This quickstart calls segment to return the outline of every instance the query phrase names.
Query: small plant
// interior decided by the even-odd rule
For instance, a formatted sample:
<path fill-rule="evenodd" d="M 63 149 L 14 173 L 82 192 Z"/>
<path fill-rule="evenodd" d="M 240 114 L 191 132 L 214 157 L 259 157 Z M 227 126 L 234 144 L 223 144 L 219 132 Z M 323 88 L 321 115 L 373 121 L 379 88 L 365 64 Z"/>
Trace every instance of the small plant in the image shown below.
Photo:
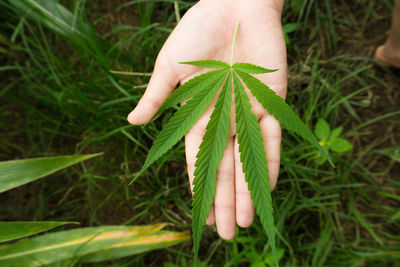
<path fill-rule="evenodd" d="M 319 149 L 320 153 L 333 165 L 328 153 L 322 148 L 313 134 L 287 104 L 274 91 L 250 74 L 262 74 L 277 71 L 265 68 L 248 63 L 233 63 L 235 42 L 239 23 L 236 24 L 232 47 L 231 64 L 214 60 L 205 60 L 186 62 L 181 63 L 207 68 L 218 69 L 193 78 L 172 93 L 163 104 L 155 115 L 155 117 L 165 110 L 176 105 L 181 102 L 190 98 L 174 115 L 159 134 L 149 152 L 143 167 L 131 183 L 138 177 L 151 165 L 179 141 L 201 116 L 222 86 L 213 112 L 208 123 L 197 157 L 195 165 L 194 179 L 193 214 L 192 220 L 195 264 L 197 263 L 199 244 L 206 220 L 214 198 L 217 169 L 227 144 L 229 129 L 232 93 L 234 93 L 235 105 L 235 118 L 239 147 L 240 157 L 245 175 L 257 213 L 260 217 L 263 228 L 269 239 L 275 263 L 278 266 L 278 257 L 275 242 L 275 230 L 268 172 L 266 157 L 261 130 L 256 116 L 251 110 L 251 105 L 244 84 L 262 105 L 287 129 L 296 133 Z"/>
<path fill-rule="evenodd" d="M 342 126 L 336 128 L 331 131 L 329 124 L 323 119 L 319 119 L 316 125 L 314 132 L 320 141 L 319 143 L 327 152 L 330 150 L 339 153 L 348 151 L 352 149 L 352 144 L 346 140 L 340 137 L 342 132 L 343 128 Z M 317 159 L 316 157 L 317 164 L 323 164 L 326 160 L 326 158 L 321 156 L 321 152 L 317 152 Z"/>

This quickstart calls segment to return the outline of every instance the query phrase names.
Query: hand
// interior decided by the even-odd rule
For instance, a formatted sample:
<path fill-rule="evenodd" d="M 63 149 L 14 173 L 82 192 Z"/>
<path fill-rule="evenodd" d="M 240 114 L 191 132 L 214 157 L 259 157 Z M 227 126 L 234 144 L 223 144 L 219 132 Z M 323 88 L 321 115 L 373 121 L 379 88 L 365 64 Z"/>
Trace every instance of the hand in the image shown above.
<path fill-rule="evenodd" d="M 284 0 L 202 0 L 188 11 L 171 34 L 158 55 L 153 74 L 150 80 L 148 88 L 136 107 L 128 116 L 129 122 L 136 125 L 148 122 L 156 112 L 178 83 L 182 84 L 186 81 L 209 70 L 205 70 L 197 67 L 179 64 L 179 62 L 207 59 L 221 60 L 230 63 L 231 47 L 234 29 L 236 22 L 240 21 L 235 50 L 235 62 L 246 62 L 272 69 L 280 70 L 269 74 L 257 75 L 259 79 L 268 85 L 282 97 L 286 96 L 287 76 L 286 49 L 283 36 L 281 22 L 281 12 Z M 235 133 L 234 106 L 232 105 L 229 140 L 217 173 L 216 192 L 213 205 L 207 220 L 208 225 L 216 223 L 219 235 L 223 238 L 230 239 L 234 237 L 236 223 L 242 227 L 250 226 L 254 217 L 254 209 L 239 157 L 237 137 Z M 279 171 L 280 157 L 281 128 L 279 122 L 264 109 L 249 92 L 252 110 L 258 117 L 264 140 L 269 170 L 271 190 L 275 187 Z M 194 168 L 197 153 L 216 99 L 185 136 L 186 156 L 189 179 L 192 188 Z"/>

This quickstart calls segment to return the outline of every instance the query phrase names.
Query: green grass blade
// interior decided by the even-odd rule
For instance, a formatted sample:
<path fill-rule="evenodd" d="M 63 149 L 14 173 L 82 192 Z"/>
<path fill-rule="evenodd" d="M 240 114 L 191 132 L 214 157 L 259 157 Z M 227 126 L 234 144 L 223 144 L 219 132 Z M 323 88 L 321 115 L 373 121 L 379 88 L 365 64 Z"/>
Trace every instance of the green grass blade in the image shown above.
<path fill-rule="evenodd" d="M 227 144 L 229 132 L 230 113 L 232 96 L 232 77 L 230 73 L 221 91 L 214 109 L 206 128 L 206 132 L 204 136 L 197 155 L 197 159 L 195 165 L 194 179 L 193 214 L 192 219 L 195 262 L 197 263 L 199 246 L 202 234 L 215 193 L 216 179 L 217 169 Z"/>
<path fill-rule="evenodd" d="M 45 26 L 56 33 L 61 35 L 66 39 L 73 43 L 78 47 L 85 50 L 98 60 L 103 62 L 101 63 L 107 66 L 104 55 L 106 54 L 111 58 L 116 58 L 123 63 L 128 64 L 132 64 L 131 57 L 119 49 L 113 46 L 98 34 L 96 32 L 93 27 L 83 21 L 80 17 L 75 15 L 61 4 L 53 0 L 10 0 L 10 3 L 13 5 L 17 12 Z M 103 56 L 99 56 L 99 54 L 104 54 Z"/>
<path fill-rule="evenodd" d="M 315 249 L 313 254 L 311 266 L 326 266 L 326 262 L 325 262 L 327 257 L 330 253 L 332 248 L 332 242 L 333 244 L 332 237 L 332 229 L 333 227 L 330 218 L 324 218 L 326 221 L 325 225 L 320 234 L 320 237 L 318 241 L 315 245 Z"/>
<path fill-rule="evenodd" d="M 247 73 L 258 74 L 269 73 L 277 71 L 279 69 L 267 69 L 260 66 L 255 65 L 250 63 L 236 63 L 232 66 L 233 68 L 233 69 Z"/>
<path fill-rule="evenodd" d="M 102 153 L 96 154 L 76 155 L 49 157 L 10 161 L 0 162 L 0 193 L 22 185 L 44 177 L 64 168 L 88 159 L 101 155 Z"/>
<path fill-rule="evenodd" d="M 230 67 L 230 65 L 222 61 L 214 60 L 200 60 L 198 61 L 194 61 L 180 62 L 180 64 L 183 64 L 192 65 L 204 68 L 216 68 L 229 69 Z"/>
<path fill-rule="evenodd" d="M 270 242 L 272 252 L 274 256 L 276 265 L 278 266 L 278 260 L 275 242 L 275 229 L 271 196 L 270 191 L 268 168 L 261 130 L 256 116 L 251 110 L 251 104 L 243 86 L 238 76 L 234 73 L 235 110 L 236 115 L 235 117 L 240 156 L 240 160 L 243 165 L 243 170 L 254 204 L 257 213 L 260 217 L 261 222 Z"/>
<path fill-rule="evenodd" d="M 4 242 L 13 240 L 32 235 L 49 230 L 62 225 L 74 223 L 76 222 L 66 222 L 44 221 L 34 221 L 32 222 L 0 222 L 0 242 Z"/>
<path fill-rule="evenodd" d="M 350 203 L 349 207 L 350 211 L 354 214 L 357 220 L 368 232 L 371 236 L 380 246 L 384 247 L 385 245 L 384 243 L 378 235 L 377 235 L 368 222 L 358 211 L 354 206 L 354 203 Z"/>
<path fill-rule="evenodd" d="M 280 122 L 283 127 L 294 132 L 302 137 L 309 142 L 318 149 L 323 156 L 327 159 L 332 166 L 334 165 L 327 151 L 322 148 L 313 134 L 301 120 L 294 112 L 289 105 L 284 102 L 285 101 L 266 85 L 259 80 L 248 74 L 237 70 L 237 73 L 252 93 L 256 98 L 268 111 L 271 114 Z"/>
<path fill-rule="evenodd" d="M 90 31 L 90 26 L 74 19 L 74 14 L 64 7 L 55 1 L 51 0 L 10 0 L 11 4 L 12 4 L 25 14 L 37 21 L 45 25 L 52 30 L 66 37 L 70 38 L 77 35 L 82 36 L 82 37 Z"/>
<path fill-rule="evenodd" d="M 114 226 L 92 227 L 58 232 L 44 235 L 29 239 L 25 239 L 11 245 L 6 245 L 0 246 L 0 266 L 41 266 L 68 259 L 77 258 L 88 255 L 87 261 L 95 261 L 100 258 L 109 259 L 138 253 L 154 249 L 160 247 L 156 244 L 160 242 L 165 244 L 171 241 L 183 241 L 189 239 L 189 234 L 171 235 L 172 232 L 164 232 L 160 231 L 166 224 L 162 223 L 160 224 L 145 226 Z M 98 256 L 97 252 L 103 253 L 103 256 Z"/>
<path fill-rule="evenodd" d="M 158 135 L 154 143 L 149 152 L 145 162 L 142 168 L 136 176 L 132 180 L 130 184 L 134 182 L 147 168 L 165 153 L 183 137 L 186 133 L 202 115 L 214 97 L 223 81 L 226 76 L 222 76 L 215 80 L 208 89 L 204 84 L 198 88 L 200 92 L 191 99 L 178 110 Z"/>
<path fill-rule="evenodd" d="M 188 81 L 173 92 L 164 102 L 160 108 L 150 121 L 150 122 L 156 117 L 164 111 L 182 102 L 183 101 L 188 99 L 192 97 L 202 89 L 205 90 L 211 84 L 216 80 L 218 80 L 221 76 L 226 74 L 226 70 L 215 70 L 217 71 L 212 71 L 195 77 Z"/>
<path fill-rule="evenodd" d="M 400 210 L 398 211 L 392 216 L 390 218 L 388 221 L 388 223 L 393 223 L 398 220 L 400 220 Z"/>

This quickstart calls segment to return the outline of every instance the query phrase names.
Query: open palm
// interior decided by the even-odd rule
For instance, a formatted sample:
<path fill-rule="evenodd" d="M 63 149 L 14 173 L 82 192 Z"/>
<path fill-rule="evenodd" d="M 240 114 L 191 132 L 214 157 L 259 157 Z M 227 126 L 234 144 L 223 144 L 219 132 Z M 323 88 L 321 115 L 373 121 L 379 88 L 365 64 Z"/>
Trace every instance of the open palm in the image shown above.
<path fill-rule="evenodd" d="M 270 69 L 280 69 L 276 72 L 257 76 L 262 82 L 267 84 L 282 97 L 285 97 L 287 84 L 286 75 L 286 51 L 280 19 L 283 1 L 247 0 L 202 0 L 187 12 L 170 36 L 159 53 L 148 88 L 135 109 L 128 116 L 129 122 L 136 125 L 148 122 L 177 85 L 186 81 L 208 70 L 201 69 L 193 66 L 179 64 L 179 62 L 207 59 L 214 59 L 231 63 L 231 47 L 234 29 L 236 22 L 241 22 L 237 37 L 234 62 L 249 62 Z M 217 172 L 216 192 L 213 205 L 206 224 L 216 223 L 220 236 L 226 239 L 231 239 L 235 234 L 235 224 L 245 228 L 252 223 L 254 216 L 254 209 L 240 161 L 235 126 L 234 106 L 232 103 L 230 132 L 227 146 Z M 275 187 L 279 171 L 280 153 L 281 129 L 278 121 L 270 115 L 249 92 L 252 110 L 257 116 L 262 131 L 269 169 L 271 188 Z M 185 136 L 186 156 L 189 179 L 192 187 L 195 160 L 208 122 L 216 100 L 215 98 L 210 106 L 202 116 Z"/>

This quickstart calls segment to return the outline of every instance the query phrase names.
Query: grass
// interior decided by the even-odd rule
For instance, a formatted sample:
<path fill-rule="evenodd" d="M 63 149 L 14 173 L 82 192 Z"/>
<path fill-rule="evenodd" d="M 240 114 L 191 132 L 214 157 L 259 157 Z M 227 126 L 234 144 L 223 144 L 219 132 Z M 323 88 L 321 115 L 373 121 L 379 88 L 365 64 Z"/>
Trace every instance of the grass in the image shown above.
<path fill-rule="evenodd" d="M 169 222 L 174 230 L 188 230 L 191 226 L 191 197 L 185 168 L 184 145 L 182 141 L 130 187 L 128 183 L 143 163 L 154 138 L 173 113 L 169 111 L 145 128 L 129 126 L 125 118 L 144 92 L 157 53 L 176 23 L 174 1 L 120 1 L 100 4 L 89 1 L 61 1 L 73 15 L 72 24 L 87 30 L 89 38 L 71 33 L 56 33 L 48 28 L 45 18 L 30 19 L 7 1 L 0 1 L 3 10 L 0 40 L 1 77 L 0 100 L 0 160 L 79 153 L 104 152 L 104 156 L 57 173 L 48 178 L 0 195 L 0 220 L 42 220 L 79 221 L 84 226 L 118 224 L 148 224 L 162 221 Z M 280 178 L 273 197 L 277 226 L 277 247 L 284 251 L 281 266 L 400 266 L 400 222 L 398 214 L 400 199 L 399 160 L 395 151 L 399 151 L 399 98 L 400 78 L 394 71 L 377 67 L 371 60 L 375 46 L 384 42 L 393 6 L 390 1 L 298 1 L 292 0 L 285 3 L 283 23 L 300 23 L 299 29 L 289 34 L 290 43 L 288 47 L 289 83 L 287 100 L 307 124 L 312 127 L 320 117 L 326 119 L 331 127 L 345 126 L 343 136 L 355 146 L 351 152 L 333 155 L 337 169 L 315 163 L 315 151 L 301 139 L 284 132 Z M 268 262 L 272 253 L 257 219 L 251 228 L 239 230 L 233 241 L 220 240 L 213 226 L 205 231 L 199 257 L 210 266 L 247 266 L 252 263 Z M 108 262 L 108 266 L 160 266 L 167 262 L 183 266 L 192 262 L 191 241 L 171 248 L 117 261 Z M 111 70 L 145 73 L 132 76 L 110 73 Z M 180 15 L 194 2 L 179 1 Z"/>

